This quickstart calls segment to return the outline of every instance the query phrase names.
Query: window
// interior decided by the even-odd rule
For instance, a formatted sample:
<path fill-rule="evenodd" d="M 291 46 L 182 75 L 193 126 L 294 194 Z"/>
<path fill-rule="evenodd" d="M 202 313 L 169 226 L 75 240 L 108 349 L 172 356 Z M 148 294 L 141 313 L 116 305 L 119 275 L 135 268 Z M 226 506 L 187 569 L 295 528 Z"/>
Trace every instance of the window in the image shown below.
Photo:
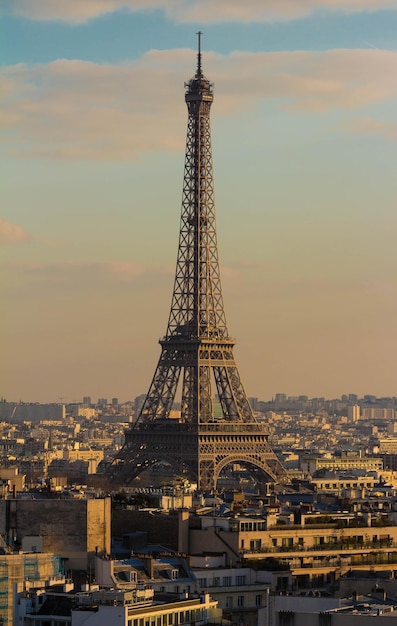
<path fill-rule="evenodd" d="M 284 537 L 283 539 L 282 537 L 282 547 L 291 547 L 293 544 L 293 538 L 288 537 Z"/>
<path fill-rule="evenodd" d="M 236 576 L 236 584 L 239 585 L 245 585 L 246 583 L 246 576 L 244 575 L 240 575 Z"/>
<path fill-rule="evenodd" d="M 237 606 L 240 607 L 244 607 L 244 596 L 238 596 L 237 601 Z"/>
<path fill-rule="evenodd" d="M 226 599 L 226 608 L 231 609 L 233 606 L 233 597 L 231 596 L 227 596 Z"/>
<path fill-rule="evenodd" d="M 230 576 L 224 576 L 223 579 L 223 586 L 231 586 L 232 584 L 232 577 Z"/>
<path fill-rule="evenodd" d="M 213 582 L 213 586 L 220 586 L 220 578 L 218 577 L 214 577 Z"/>
<path fill-rule="evenodd" d="M 200 578 L 199 577 L 198 582 L 201 588 L 206 588 L 207 586 L 206 578 Z"/>
<path fill-rule="evenodd" d="M 262 606 L 262 596 L 263 595 L 259 594 L 255 596 L 255 606 Z"/>

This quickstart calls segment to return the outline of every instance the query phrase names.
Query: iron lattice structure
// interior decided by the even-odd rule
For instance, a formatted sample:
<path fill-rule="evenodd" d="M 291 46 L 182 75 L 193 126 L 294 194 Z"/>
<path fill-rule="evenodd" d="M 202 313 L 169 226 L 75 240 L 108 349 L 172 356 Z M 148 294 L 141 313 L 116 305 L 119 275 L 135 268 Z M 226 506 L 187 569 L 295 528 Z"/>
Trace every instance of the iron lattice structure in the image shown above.
<path fill-rule="evenodd" d="M 176 271 L 171 307 L 166 334 L 160 341 L 161 355 L 139 417 L 132 429 L 125 432 L 125 443 L 111 466 L 110 474 L 128 482 L 152 465 L 161 461 L 171 464 L 179 475 L 184 475 L 197 483 L 200 489 L 214 489 L 223 467 L 234 462 L 249 466 L 265 480 L 279 481 L 285 478 L 285 471 L 269 444 L 267 426 L 255 419 L 243 386 L 233 354 L 234 342 L 228 334 L 222 294 L 217 244 L 210 123 L 210 110 L 213 99 L 213 86 L 201 72 L 200 33 L 196 75 L 185 85 L 185 99 L 188 110 L 188 119 L 180 232 Z M 171 416 L 175 401 L 177 390 L 181 390 L 180 415 L 177 419 Z M 214 391 L 215 387 L 221 410 L 221 417 L 214 415 Z"/>

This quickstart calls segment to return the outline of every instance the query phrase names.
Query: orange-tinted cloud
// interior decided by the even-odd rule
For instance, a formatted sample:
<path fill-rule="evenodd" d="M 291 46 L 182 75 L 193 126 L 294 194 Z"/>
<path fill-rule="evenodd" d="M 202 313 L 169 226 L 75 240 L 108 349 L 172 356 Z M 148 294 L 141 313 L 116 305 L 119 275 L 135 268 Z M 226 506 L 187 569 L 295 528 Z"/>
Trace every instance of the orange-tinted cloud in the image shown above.
<path fill-rule="evenodd" d="M 267 22 L 300 19 L 311 15 L 318 11 L 326 11 L 344 13 L 372 12 L 384 9 L 396 10 L 395 0 L 306 0 L 302 3 L 295 0 L 248 0 L 244 2 L 238 0 L 171 0 L 90 0 L 86 2 L 79 0 L 13 0 L 11 5 L 13 14 L 26 18 L 37 20 L 63 20 L 73 23 L 83 23 L 98 16 L 120 10 L 134 12 L 157 9 L 163 11 L 168 18 L 178 22 L 212 23 L 236 21 L 241 22 Z"/>
<path fill-rule="evenodd" d="M 389 121 L 366 117 L 360 117 L 348 121 L 342 126 L 351 133 L 369 135 L 377 135 L 384 139 L 393 140 L 397 139 L 397 123 Z"/>
<path fill-rule="evenodd" d="M 181 90 L 184 79 L 192 74 L 195 60 L 193 51 L 186 50 L 151 51 L 135 62 L 113 65 L 79 61 L 59 60 L 46 65 L 29 66 L 21 64 L 3 69 L 0 76 L 5 85 L 3 127 L 10 131 L 6 148 L 9 154 L 20 156 L 37 156 L 54 158 L 108 160 L 138 159 L 143 153 L 159 151 L 183 151 L 185 138 L 180 119 L 184 112 Z M 207 54 L 205 61 L 209 76 L 220 86 L 216 95 L 216 111 L 218 115 L 233 115 L 249 111 L 254 113 L 262 101 L 271 100 L 275 107 L 302 112 L 322 112 L 332 110 L 359 109 L 367 105 L 394 99 L 397 94 L 397 82 L 389 79 L 397 73 L 397 52 L 367 49 L 363 50 L 336 50 L 317 52 L 235 53 L 229 56 Z"/>
<path fill-rule="evenodd" d="M 129 282 L 133 281 L 144 274 L 150 273 L 151 269 L 140 264 L 129 262 L 112 261 L 94 262 L 71 261 L 69 262 L 43 262 L 17 263 L 9 264 L 2 269 L 11 271 L 21 276 L 28 276 L 32 279 L 37 279 L 41 281 L 50 281 L 63 282 L 80 280 L 108 280 L 112 282 Z"/>
<path fill-rule="evenodd" d="M 16 224 L 10 222 L 0 217 L 0 242 L 8 244 L 18 244 L 23 243 L 29 240 L 30 238 L 29 234 L 20 226 Z"/>

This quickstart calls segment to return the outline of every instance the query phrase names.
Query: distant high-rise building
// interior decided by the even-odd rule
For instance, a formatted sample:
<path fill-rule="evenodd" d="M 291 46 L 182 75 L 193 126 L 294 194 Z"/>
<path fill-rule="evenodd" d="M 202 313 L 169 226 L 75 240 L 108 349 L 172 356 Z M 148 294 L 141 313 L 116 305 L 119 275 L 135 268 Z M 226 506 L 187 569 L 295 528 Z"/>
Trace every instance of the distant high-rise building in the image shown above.
<path fill-rule="evenodd" d="M 395 410 L 391 408 L 375 407 L 362 407 L 361 414 L 364 419 L 373 420 L 391 420 L 395 419 Z"/>
<path fill-rule="evenodd" d="M 355 422 L 359 421 L 360 417 L 360 406 L 355 404 L 356 405 L 348 406 L 348 417 L 349 421 L 354 422 Z"/>
<path fill-rule="evenodd" d="M 34 423 L 45 420 L 50 421 L 61 421 L 65 419 L 66 412 L 64 404 L 53 403 L 49 404 L 31 403 L 14 403 L 2 402 L 0 405 L 0 420 L 7 421 L 14 423 L 21 423 L 25 421 L 30 421 Z"/>
<path fill-rule="evenodd" d="M 256 397 L 251 397 L 250 396 L 249 401 L 253 410 L 256 411 L 258 406 L 258 398 Z"/>
<path fill-rule="evenodd" d="M 143 406 L 146 396 L 145 394 L 140 394 L 142 395 L 137 396 L 134 401 L 134 413 L 135 415 L 139 415 Z"/>
<path fill-rule="evenodd" d="M 287 401 L 287 395 L 283 393 L 277 393 L 276 395 L 275 393 L 274 403 L 276 408 L 281 407 L 286 405 Z"/>

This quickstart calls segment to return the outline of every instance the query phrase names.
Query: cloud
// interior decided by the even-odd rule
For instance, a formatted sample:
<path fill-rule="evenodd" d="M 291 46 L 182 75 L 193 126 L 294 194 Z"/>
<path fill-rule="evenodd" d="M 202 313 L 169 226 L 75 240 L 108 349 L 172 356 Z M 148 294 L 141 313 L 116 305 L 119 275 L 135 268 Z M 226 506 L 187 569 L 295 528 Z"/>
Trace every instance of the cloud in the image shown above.
<path fill-rule="evenodd" d="M 135 280 L 138 276 L 142 276 L 148 270 L 141 264 L 126 262 L 114 261 L 112 262 L 102 263 L 101 266 L 102 268 L 113 280 L 121 282 L 130 282 Z"/>
<path fill-rule="evenodd" d="M 131 12 L 136 12 L 146 10 L 166 8 L 167 0 L 90 0 L 86 1 L 78 0 L 38 0 L 12 0 L 9 10 L 13 15 L 39 21 L 66 21 L 72 23 L 84 23 L 94 18 L 110 13 L 121 10 L 127 10 Z"/>
<path fill-rule="evenodd" d="M 396 10 L 395 0 L 307 0 L 300 2 L 292 0 L 247 0 L 243 3 L 239 0 L 216 0 L 198 0 L 194 2 L 180 2 L 172 12 L 178 21 L 185 22 L 213 23 L 220 22 L 265 22 L 288 21 L 304 18 L 321 11 L 334 12 L 346 14 L 361 12 L 371 12 L 386 9 Z"/>
<path fill-rule="evenodd" d="M 196 54 L 190 50 L 151 51 L 133 62 L 113 65 L 74 60 L 58 60 L 48 64 L 27 65 L 23 64 L 2 68 L 0 75 L 0 85 L 4 88 L 3 126 L 6 131 L 6 149 L 11 155 L 75 159 L 112 160 L 131 160 L 156 151 L 183 151 L 185 142 L 184 127 L 180 122 L 186 112 L 183 96 L 183 80 L 192 75 Z M 255 111 L 266 99 L 285 111 L 322 112 L 334 109 L 359 109 L 367 105 L 393 99 L 397 93 L 397 82 L 389 79 L 397 73 L 397 52 L 366 49 L 362 50 L 333 50 L 325 52 L 310 52 L 234 53 L 227 56 L 211 53 L 205 55 L 205 68 L 217 87 L 215 94 L 217 115 L 230 116 Z"/>
<path fill-rule="evenodd" d="M 249 271 L 254 270 L 268 271 L 269 270 L 271 271 L 282 268 L 284 266 L 278 262 L 262 262 L 254 261 L 250 259 L 243 259 L 241 262 L 241 267 Z"/>
<path fill-rule="evenodd" d="M 30 237 L 26 231 L 23 228 L 16 224 L 11 223 L 0 217 L 0 242 L 8 244 L 16 244 L 23 243 L 29 241 Z"/>
<path fill-rule="evenodd" d="M 167 17 L 177 22 L 193 23 L 244 22 L 267 22 L 302 19 L 320 11 L 346 13 L 373 12 L 386 9 L 393 10 L 397 9 L 395 0 L 306 0 L 302 3 L 295 0 L 251 0 L 198 0 L 91 0 L 84 2 L 80 0 L 12 0 L 9 4 L 9 11 L 14 15 L 30 19 L 47 21 L 60 20 L 72 23 L 84 23 L 91 19 L 116 11 L 125 10 L 132 12 L 162 10 Z"/>
<path fill-rule="evenodd" d="M 393 140 L 397 139 L 397 123 L 395 122 L 381 120 L 365 117 L 361 117 L 346 121 L 342 126 L 348 131 L 355 134 L 376 135 L 384 139 Z"/>
<path fill-rule="evenodd" d="M 9 131 L 10 149 L 14 154 L 50 157 L 100 159 L 134 159 L 143 153 L 158 150 L 183 150 L 184 138 L 177 121 L 179 116 L 172 110 L 175 104 L 171 95 L 176 89 L 180 93 L 180 78 L 177 73 L 152 62 L 149 55 L 138 64 L 118 65 L 98 65 L 90 62 L 58 60 L 47 65 L 26 66 L 21 64 L 6 69 L 3 74 L 6 90 L 3 125 Z"/>
<path fill-rule="evenodd" d="M 151 270 L 141 264 L 115 261 L 95 262 L 91 262 L 71 261 L 73 262 L 55 262 L 47 263 L 41 262 L 19 263 L 9 264 L 2 269 L 10 271 L 22 277 L 27 277 L 31 280 L 37 280 L 41 282 L 56 282 L 57 284 L 72 281 L 73 283 L 76 281 L 84 283 L 88 281 L 96 282 L 99 278 L 100 281 L 107 279 L 113 282 L 132 282 L 143 275 L 151 272 Z"/>

